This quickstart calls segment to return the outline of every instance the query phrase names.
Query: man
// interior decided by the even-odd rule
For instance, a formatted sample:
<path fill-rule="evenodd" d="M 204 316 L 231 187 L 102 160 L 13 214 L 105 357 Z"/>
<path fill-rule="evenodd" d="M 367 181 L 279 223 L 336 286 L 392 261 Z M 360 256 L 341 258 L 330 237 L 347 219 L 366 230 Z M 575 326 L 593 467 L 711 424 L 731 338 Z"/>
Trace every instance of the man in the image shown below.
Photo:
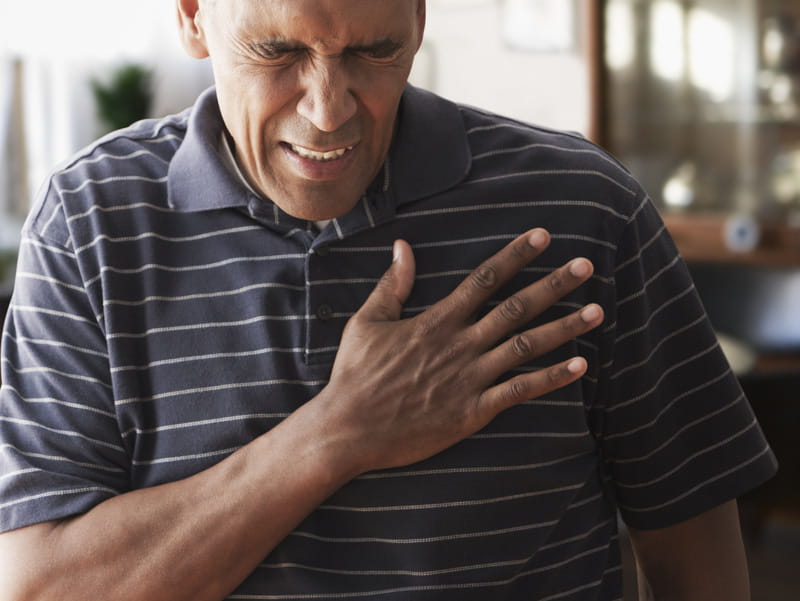
<path fill-rule="evenodd" d="M 177 0 L 181 35 L 191 56 L 211 58 L 217 84 L 191 111 L 110 135 L 55 174 L 26 225 L 15 296 L 4 334 L 0 559 L 1 599 L 619 599 L 621 584 L 616 511 L 629 523 L 641 567 L 657 599 L 746 599 L 748 585 L 734 498 L 774 472 L 774 460 L 717 346 L 684 268 L 646 197 L 624 168 L 581 139 L 461 107 L 405 85 L 424 27 L 424 0 Z"/>

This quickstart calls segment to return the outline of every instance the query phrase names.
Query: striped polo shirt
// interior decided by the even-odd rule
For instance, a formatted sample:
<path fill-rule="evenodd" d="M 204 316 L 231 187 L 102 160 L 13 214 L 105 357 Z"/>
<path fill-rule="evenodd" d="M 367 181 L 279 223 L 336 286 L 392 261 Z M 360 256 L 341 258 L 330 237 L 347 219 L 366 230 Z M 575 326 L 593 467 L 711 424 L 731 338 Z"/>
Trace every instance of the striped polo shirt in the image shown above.
<path fill-rule="evenodd" d="M 0 530 L 76 515 L 117 494 L 183 478 L 210 467 L 276 425 L 325 387 L 343 328 L 390 263 L 392 242 L 401 237 L 411 244 L 419 266 L 404 316 L 417 315 L 450 292 L 476 265 L 531 227 L 548 228 L 553 244 L 497 295 L 501 299 L 578 255 L 592 259 L 596 275 L 534 321 L 541 324 L 595 301 L 606 310 L 605 324 L 507 376 L 582 354 L 590 366 L 581 381 L 503 412 L 482 431 L 428 460 L 402 468 L 363 474 L 339 490 L 293 531 L 238 588 L 230 599 L 612 600 L 622 598 L 617 516 L 638 529 L 659 528 L 690 518 L 752 488 L 775 472 L 775 461 L 717 343 L 686 270 L 649 199 L 626 169 L 583 138 L 509 120 L 408 87 L 402 99 L 397 134 L 381 172 L 352 210 L 320 230 L 251 192 L 221 158 L 218 142 L 224 131 L 213 88 L 182 114 L 140 123 L 101 139 L 57 171 L 39 197 L 24 228 L 16 286 L 3 335 L 0 411 Z"/>

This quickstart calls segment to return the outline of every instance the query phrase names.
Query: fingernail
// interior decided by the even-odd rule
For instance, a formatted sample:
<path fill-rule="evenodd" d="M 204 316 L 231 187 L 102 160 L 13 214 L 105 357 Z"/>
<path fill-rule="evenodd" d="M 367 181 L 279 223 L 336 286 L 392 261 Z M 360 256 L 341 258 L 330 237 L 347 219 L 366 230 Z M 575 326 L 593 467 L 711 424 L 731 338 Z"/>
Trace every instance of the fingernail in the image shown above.
<path fill-rule="evenodd" d="M 600 318 L 602 314 L 600 307 L 596 305 L 589 305 L 582 310 L 580 316 L 586 323 L 590 323 Z"/>
<path fill-rule="evenodd" d="M 567 368 L 570 373 L 575 374 L 582 372 L 586 368 L 585 360 L 581 358 L 576 358 L 568 363 Z"/>
<path fill-rule="evenodd" d="M 534 248 L 541 248 L 545 246 L 547 242 L 547 236 L 544 230 L 536 229 L 530 235 L 528 240 L 530 245 Z"/>
<path fill-rule="evenodd" d="M 591 264 L 585 259 L 578 259 L 573 261 L 570 265 L 569 270 L 572 275 L 576 277 L 581 278 L 588 276 L 591 272 Z"/>
<path fill-rule="evenodd" d="M 392 263 L 395 263 L 399 261 L 401 252 L 400 251 L 400 247 L 399 242 L 396 241 L 393 245 L 393 248 Z"/>

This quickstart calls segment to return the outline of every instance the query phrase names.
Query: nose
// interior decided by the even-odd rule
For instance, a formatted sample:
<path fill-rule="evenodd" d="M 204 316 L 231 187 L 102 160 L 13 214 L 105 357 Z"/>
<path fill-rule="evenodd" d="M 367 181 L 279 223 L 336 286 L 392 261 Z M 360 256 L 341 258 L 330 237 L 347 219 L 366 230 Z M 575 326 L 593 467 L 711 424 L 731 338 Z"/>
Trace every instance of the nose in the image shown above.
<path fill-rule="evenodd" d="M 326 57 L 317 59 L 313 63 L 308 65 L 303 76 L 303 93 L 297 104 L 297 112 L 313 124 L 317 129 L 327 132 L 334 132 L 356 114 L 357 103 L 351 89 L 348 75 L 340 57 Z"/>

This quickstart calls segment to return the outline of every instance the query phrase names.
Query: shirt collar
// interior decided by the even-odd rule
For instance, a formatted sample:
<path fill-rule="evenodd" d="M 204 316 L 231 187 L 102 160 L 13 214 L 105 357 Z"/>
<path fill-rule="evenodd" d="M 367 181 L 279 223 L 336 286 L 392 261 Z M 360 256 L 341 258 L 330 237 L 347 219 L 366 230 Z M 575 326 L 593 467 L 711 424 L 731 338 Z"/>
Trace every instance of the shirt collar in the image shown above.
<path fill-rule="evenodd" d="M 470 168 L 470 155 L 464 123 L 457 105 L 426 91 L 408 85 L 402 97 L 399 112 L 399 126 L 389 153 L 388 167 L 378 174 L 380 188 L 388 187 L 389 195 L 398 206 L 451 188 L 463 180 Z M 227 165 L 222 155 L 219 142 L 224 132 L 224 125 L 218 107 L 215 88 L 210 88 L 199 97 L 189 116 L 186 134 L 170 165 L 168 185 L 170 206 L 180 212 L 193 212 L 251 206 L 256 196 Z"/>

